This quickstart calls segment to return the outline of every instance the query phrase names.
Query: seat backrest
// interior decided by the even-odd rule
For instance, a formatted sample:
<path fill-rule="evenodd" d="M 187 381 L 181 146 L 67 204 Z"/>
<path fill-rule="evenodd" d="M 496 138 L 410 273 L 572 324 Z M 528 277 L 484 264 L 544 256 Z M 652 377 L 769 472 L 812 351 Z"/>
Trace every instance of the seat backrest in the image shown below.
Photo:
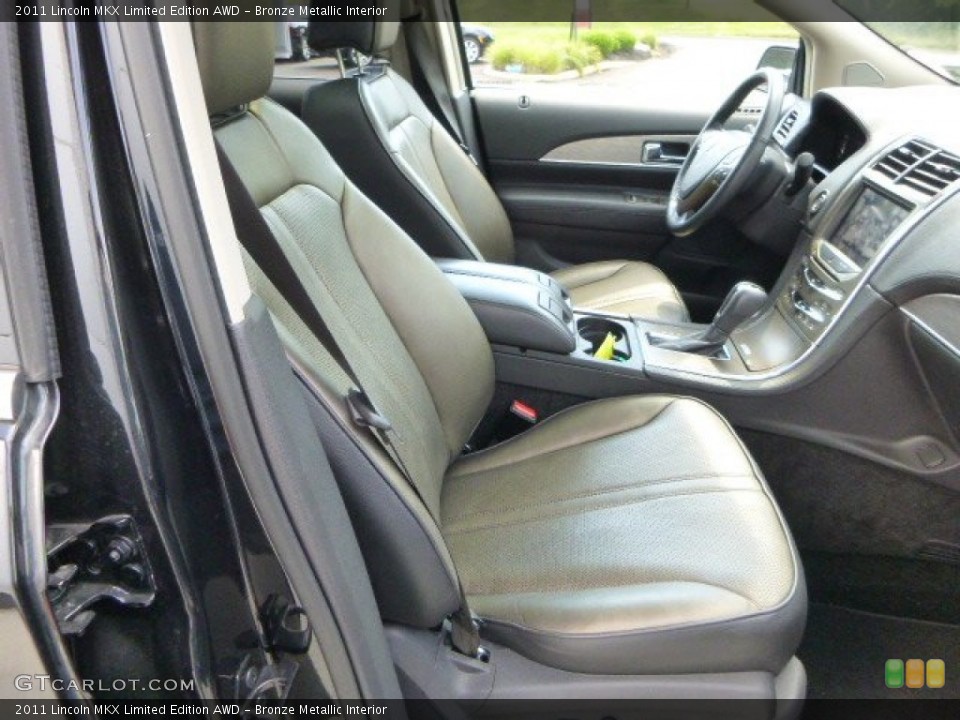
<path fill-rule="evenodd" d="M 457 606 L 451 564 L 438 529 L 440 493 L 446 469 L 458 455 L 489 404 L 494 387 L 491 349 L 472 311 L 435 265 L 409 237 L 352 184 L 313 133 L 283 107 L 263 97 L 270 83 L 273 60 L 273 30 L 269 23 L 205 22 L 194 25 L 199 66 L 216 139 L 264 217 L 370 397 L 395 428 L 392 438 L 423 503 L 377 444 L 351 421 L 343 399 L 351 381 L 252 259 L 244 252 L 250 284 L 268 306 L 289 355 L 315 400 L 314 411 L 334 465 L 365 552 L 384 615 L 399 621 L 435 624 Z M 386 564 L 379 591 L 376 564 Z"/>
<path fill-rule="evenodd" d="M 485 260 L 511 264 L 515 259 L 514 241 L 510 222 L 495 192 L 477 166 L 429 109 L 409 82 L 384 64 L 371 64 L 362 74 L 317 85 L 305 94 L 302 115 L 304 122 L 321 138 L 350 178 L 432 256 Z M 310 22 L 309 38 L 313 49 L 323 51 L 347 46 L 371 56 L 385 50 L 395 33 L 376 32 L 369 27 L 385 26 L 388 22 Z M 371 44 L 371 38 L 378 38 L 378 44 Z M 355 26 L 354 32 L 344 26 Z"/>

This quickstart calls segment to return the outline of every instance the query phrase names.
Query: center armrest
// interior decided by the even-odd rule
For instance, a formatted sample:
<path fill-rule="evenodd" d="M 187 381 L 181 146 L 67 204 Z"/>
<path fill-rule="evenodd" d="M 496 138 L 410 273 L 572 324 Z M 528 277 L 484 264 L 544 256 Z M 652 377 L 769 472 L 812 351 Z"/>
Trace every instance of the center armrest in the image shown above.
<path fill-rule="evenodd" d="M 530 269 L 492 263 L 458 260 L 441 260 L 436 263 L 457 288 L 472 308 L 491 343 L 560 354 L 568 354 L 574 351 L 577 345 L 572 309 L 566 290 L 550 276 Z"/>

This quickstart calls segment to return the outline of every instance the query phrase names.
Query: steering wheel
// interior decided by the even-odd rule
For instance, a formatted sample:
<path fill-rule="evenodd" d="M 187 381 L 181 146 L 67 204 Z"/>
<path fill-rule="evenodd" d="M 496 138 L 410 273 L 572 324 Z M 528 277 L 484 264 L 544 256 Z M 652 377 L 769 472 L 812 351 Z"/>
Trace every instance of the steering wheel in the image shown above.
<path fill-rule="evenodd" d="M 759 164 L 778 124 L 786 91 L 786 84 L 782 73 L 768 69 L 762 69 L 749 76 L 730 96 L 708 121 L 693 145 L 675 181 L 667 206 L 667 226 L 673 234 L 681 237 L 691 234 L 715 216 L 740 192 Z M 725 129 L 724 125 L 738 110 L 751 93 L 761 87 L 766 87 L 766 103 L 753 131 Z"/>

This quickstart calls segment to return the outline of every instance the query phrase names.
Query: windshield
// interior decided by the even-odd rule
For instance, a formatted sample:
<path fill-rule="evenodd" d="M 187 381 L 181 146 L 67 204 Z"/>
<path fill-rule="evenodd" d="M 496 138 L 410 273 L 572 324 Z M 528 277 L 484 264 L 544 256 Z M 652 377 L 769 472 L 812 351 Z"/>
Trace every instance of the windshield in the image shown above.
<path fill-rule="evenodd" d="M 902 51 L 923 64 L 955 82 L 960 82 L 960 22 L 899 22 L 862 20 L 866 26 Z M 840 0 L 839 4 L 856 17 L 863 19 L 868 16 L 868 12 L 860 12 L 870 4 L 859 0 Z M 942 9 L 950 16 L 957 16 L 957 6 L 943 5 Z"/>

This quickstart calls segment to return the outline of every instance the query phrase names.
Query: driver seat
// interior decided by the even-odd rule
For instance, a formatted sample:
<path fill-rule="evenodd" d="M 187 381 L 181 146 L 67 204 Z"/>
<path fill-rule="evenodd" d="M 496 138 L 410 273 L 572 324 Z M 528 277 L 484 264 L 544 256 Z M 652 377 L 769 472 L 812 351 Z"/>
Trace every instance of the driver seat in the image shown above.
<path fill-rule="evenodd" d="M 413 87 L 388 66 L 377 64 L 358 76 L 323 83 L 309 90 L 304 97 L 302 117 L 354 183 L 432 256 L 514 264 L 516 260 L 513 232 L 506 213 L 492 187 L 467 154 L 429 110 Z M 688 310 L 676 288 L 661 271 L 649 263 L 616 260 L 571 266 L 551 273 L 570 293 L 573 304 L 579 308 L 674 323 L 689 322 Z M 399 22 L 318 22 L 310 22 L 309 43 L 318 52 L 347 48 L 372 56 L 388 51 L 398 38 Z M 413 32 L 423 31 L 413 23 Z"/>

